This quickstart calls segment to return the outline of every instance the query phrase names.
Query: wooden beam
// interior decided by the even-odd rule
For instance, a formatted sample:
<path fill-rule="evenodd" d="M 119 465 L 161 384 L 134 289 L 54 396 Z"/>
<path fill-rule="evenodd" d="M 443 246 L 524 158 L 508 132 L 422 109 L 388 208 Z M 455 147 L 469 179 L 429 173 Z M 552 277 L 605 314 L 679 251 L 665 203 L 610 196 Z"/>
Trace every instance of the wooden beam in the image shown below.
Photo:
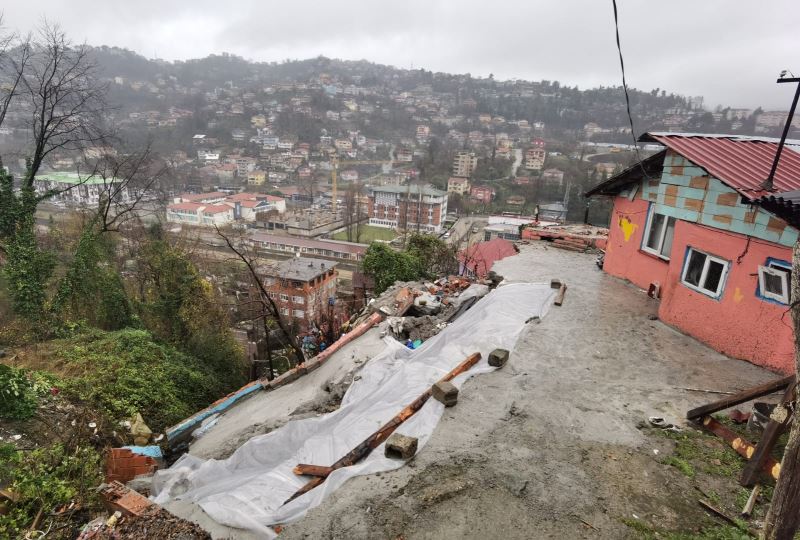
<path fill-rule="evenodd" d="M 710 432 L 720 437 L 724 440 L 741 456 L 749 460 L 753 455 L 755 451 L 755 446 L 751 443 L 710 416 L 704 416 L 701 423 L 704 428 Z M 765 459 L 762 465 L 762 470 L 777 480 L 780 470 L 780 464 L 768 456 Z"/>
<path fill-rule="evenodd" d="M 333 469 L 331 467 L 307 464 L 299 464 L 293 468 L 294 474 L 299 475 L 304 475 L 325 478 L 331 473 Z"/>
<path fill-rule="evenodd" d="M 567 289 L 567 285 L 564 283 L 562 283 L 559 288 L 559 290 L 555 300 L 554 303 L 557 306 L 561 306 L 563 303 L 565 294 Z"/>
<path fill-rule="evenodd" d="M 367 456 L 378 446 L 382 443 L 406 420 L 418 412 L 431 396 L 433 385 L 380 428 L 352 450 L 329 467 L 329 473 L 340 468 L 351 466 Z M 450 381 L 458 375 L 468 370 L 481 359 L 481 354 L 477 352 L 468 357 L 437 382 Z M 325 481 L 326 477 L 315 477 L 283 503 L 285 504 L 320 485 Z"/>
<path fill-rule="evenodd" d="M 687 419 L 694 420 L 713 413 L 783 389 L 795 382 L 795 376 L 791 375 L 786 377 L 768 382 L 742 391 L 714 402 L 695 408 L 687 412 Z"/>
<path fill-rule="evenodd" d="M 751 487 L 756 484 L 762 470 L 764 462 L 771 454 L 774 447 L 778 439 L 790 424 L 793 415 L 789 412 L 781 423 L 771 418 L 764 430 L 753 455 L 743 470 L 740 479 L 740 485 L 747 487 Z M 791 384 L 787 388 L 781 401 L 781 406 L 784 406 L 794 401 L 796 384 Z"/>

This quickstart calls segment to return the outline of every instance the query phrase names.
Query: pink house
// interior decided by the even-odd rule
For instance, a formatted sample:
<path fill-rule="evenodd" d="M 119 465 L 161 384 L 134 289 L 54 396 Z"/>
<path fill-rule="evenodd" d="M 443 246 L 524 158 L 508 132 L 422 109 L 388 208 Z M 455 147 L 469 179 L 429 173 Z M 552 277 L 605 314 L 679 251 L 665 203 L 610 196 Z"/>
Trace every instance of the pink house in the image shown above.
<path fill-rule="evenodd" d="M 658 318 L 723 353 L 777 371 L 788 373 L 794 369 L 794 338 L 789 315 L 792 246 L 798 241 L 798 229 L 761 198 L 800 188 L 800 155 L 788 147 L 784 149 L 771 192 L 763 188 L 775 155 L 777 143 L 757 137 L 719 136 L 649 133 L 640 140 L 662 144 L 665 149 L 610 178 L 589 191 L 586 196 L 603 195 L 613 197 L 614 203 L 603 270 L 646 290 L 659 301 Z"/>

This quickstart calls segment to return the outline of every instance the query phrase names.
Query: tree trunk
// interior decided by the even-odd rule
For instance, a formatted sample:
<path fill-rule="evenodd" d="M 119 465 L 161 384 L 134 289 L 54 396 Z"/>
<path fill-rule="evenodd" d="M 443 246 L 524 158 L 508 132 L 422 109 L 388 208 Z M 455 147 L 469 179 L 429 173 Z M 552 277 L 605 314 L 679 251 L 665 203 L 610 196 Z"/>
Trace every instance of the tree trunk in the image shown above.
<path fill-rule="evenodd" d="M 780 474 L 774 492 L 772 502 L 765 520 L 762 538 L 766 540 L 791 540 L 800 526 L 800 416 L 798 406 L 800 406 L 800 392 L 798 392 L 795 403 L 795 412 L 789 437 L 782 461 Z M 800 241 L 794 245 L 793 255 L 791 307 L 795 339 L 795 358 L 798 377 L 800 377 L 800 320 L 800 307 L 797 303 L 800 297 Z"/>

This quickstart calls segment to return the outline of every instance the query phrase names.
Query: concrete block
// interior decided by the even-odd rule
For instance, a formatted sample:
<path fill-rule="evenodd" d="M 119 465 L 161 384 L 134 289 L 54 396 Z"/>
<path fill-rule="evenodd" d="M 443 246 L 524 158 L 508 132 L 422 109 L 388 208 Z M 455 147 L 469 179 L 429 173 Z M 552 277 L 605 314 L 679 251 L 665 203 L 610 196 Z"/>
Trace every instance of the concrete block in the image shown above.
<path fill-rule="evenodd" d="M 488 359 L 489 366 L 501 368 L 505 365 L 508 360 L 509 356 L 509 351 L 502 349 L 496 349 L 490 353 Z"/>
<path fill-rule="evenodd" d="M 432 397 L 443 404 L 447 407 L 453 406 L 457 403 L 459 390 L 450 382 L 448 381 L 439 381 L 432 388 Z"/>
<path fill-rule="evenodd" d="M 392 459 L 409 459 L 415 455 L 418 447 L 418 438 L 406 436 L 398 433 L 393 433 L 386 442 L 385 447 L 385 456 Z"/>

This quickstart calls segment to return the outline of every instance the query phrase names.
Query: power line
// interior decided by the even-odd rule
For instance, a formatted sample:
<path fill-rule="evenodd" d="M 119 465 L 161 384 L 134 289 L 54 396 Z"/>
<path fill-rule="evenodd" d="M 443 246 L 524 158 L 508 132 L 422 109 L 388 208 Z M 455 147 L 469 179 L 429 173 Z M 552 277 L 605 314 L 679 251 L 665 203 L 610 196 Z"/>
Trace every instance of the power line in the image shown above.
<path fill-rule="evenodd" d="M 630 103 L 630 99 L 626 80 L 624 62 L 620 40 L 619 29 L 618 10 L 616 0 L 612 0 L 614 16 L 616 39 L 616 43 L 618 51 L 622 76 L 622 83 L 626 104 L 626 108 L 630 126 L 633 143 L 637 160 L 645 177 L 649 179 L 650 177 L 645 169 L 643 165 L 636 138 Z"/>

